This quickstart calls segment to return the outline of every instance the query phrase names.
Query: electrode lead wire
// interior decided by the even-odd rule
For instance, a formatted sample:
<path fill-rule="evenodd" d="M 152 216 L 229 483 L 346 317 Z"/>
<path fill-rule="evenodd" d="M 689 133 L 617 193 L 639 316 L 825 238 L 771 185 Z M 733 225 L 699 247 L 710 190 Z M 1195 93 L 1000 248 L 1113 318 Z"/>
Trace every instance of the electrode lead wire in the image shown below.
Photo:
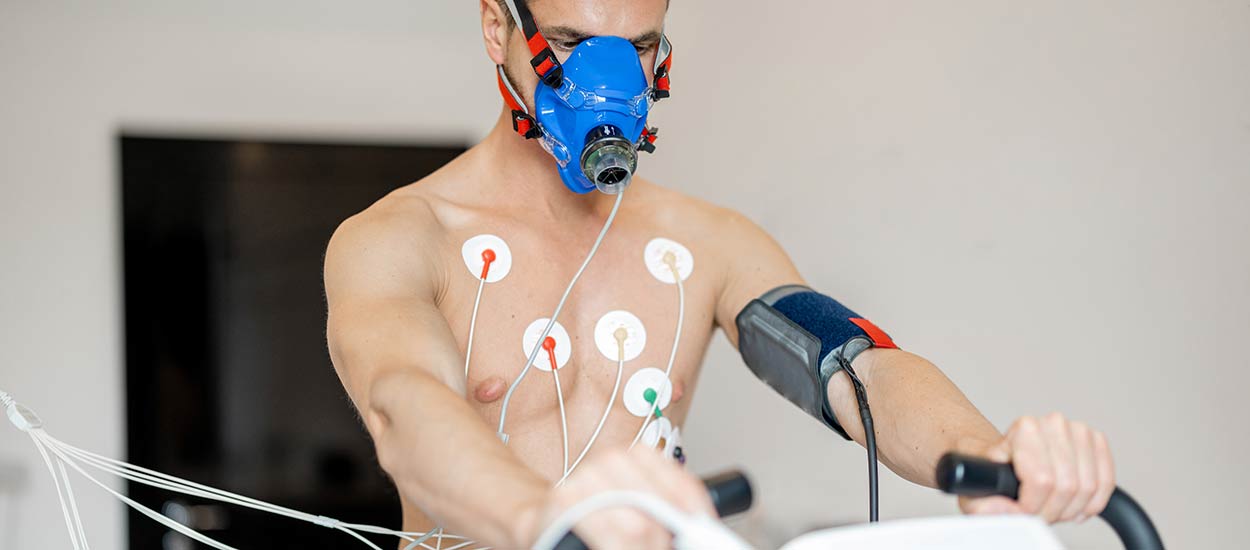
<path fill-rule="evenodd" d="M 89 550 L 77 504 L 65 466 L 75 471 L 116 498 L 147 517 L 185 536 L 219 550 L 233 550 L 231 547 L 204 535 L 119 493 L 83 469 L 83 465 L 120 478 L 169 491 L 250 508 L 311 523 L 341 531 L 356 539 L 375 550 L 382 549 L 355 531 L 392 536 L 411 541 L 414 535 L 428 536 L 438 534 L 448 538 L 466 540 L 462 537 L 444 535 L 436 530 L 426 533 L 410 533 L 372 526 L 345 523 L 323 516 L 316 516 L 224 491 L 99 455 L 62 442 L 42 429 L 41 423 L 33 412 L 18 405 L 9 394 L 0 390 L 0 401 L 13 424 L 21 430 L 27 432 L 53 478 L 72 545 L 77 550 Z M 477 543 L 467 541 L 452 548 L 460 548 Z M 430 550 L 436 549 L 419 543 L 420 547 Z"/>
<path fill-rule="evenodd" d="M 613 206 L 603 226 L 587 256 L 574 276 L 570 281 L 546 326 L 536 342 L 541 342 L 545 340 L 554 326 L 568 298 L 576 284 L 597 252 L 614 221 L 621 205 L 624 195 L 623 191 L 617 195 Z M 507 436 L 505 431 L 508 408 L 513 394 L 532 366 L 534 361 L 541 346 L 535 345 L 520 373 L 513 382 L 506 393 L 501 407 L 499 423 L 497 433 L 501 439 L 507 442 Z"/>
<path fill-rule="evenodd" d="M 678 318 L 674 341 L 665 373 L 665 379 L 671 389 L 671 381 L 670 374 L 675 362 L 681 338 L 684 321 L 685 301 L 683 280 L 676 267 L 675 258 L 668 257 L 665 262 L 671 270 L 678 289 L 679 304 L 678 311 Z M 630 446 L 631 449 L 636 445 L 654 416 L 659 410 L 660 393 L 657 391 L 652 407 L 645 418 Z"/>
<path fill-rule="evenodd" d="M 618 368 L 616 380 L 614 387 L 611 393 L 609 402 L 595 430 L 584 448 L 568 470 L 556 484 L 557 487 L 563 484 L 586 455 L 601 432 L 611 411 L 622 380 L 624 359 L 624 346 L 623 341 L 618 341 Z"/>

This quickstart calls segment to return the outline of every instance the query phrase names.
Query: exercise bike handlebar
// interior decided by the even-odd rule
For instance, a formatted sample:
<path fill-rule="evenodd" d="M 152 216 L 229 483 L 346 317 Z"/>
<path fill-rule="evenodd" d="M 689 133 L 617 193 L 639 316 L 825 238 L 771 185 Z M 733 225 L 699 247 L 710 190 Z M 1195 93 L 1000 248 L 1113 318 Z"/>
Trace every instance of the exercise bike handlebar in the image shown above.
<path fill-rule="evenodd" d="M 745 475 L 738 471 L 731 471 L 702 479 L 719 517 L 724 517 L 740 513 L 749 509 L 753 502 L 753 494 L 751 486 Z M 587 546 L 577 535 L 570 531 L 556 546 L 555 550 L 587 550 Z"/>
<path fill-rule="evenodd" d="M 937 468 L 937 482 L 940 489 L 947 493 L 974 497 L 998 495 L 1018 499 L 1019 481 L 1011 464 L 998 463 L 983 459 L 951 453 L 940 459 Z M 1100 515 L 1114 530 L 1127 550 L 1163 550 L 1162 541 L 1150 518 L 1142 507 L 1127 493 L 1117 487 L 1111 496 L 1107 505 Z"/>

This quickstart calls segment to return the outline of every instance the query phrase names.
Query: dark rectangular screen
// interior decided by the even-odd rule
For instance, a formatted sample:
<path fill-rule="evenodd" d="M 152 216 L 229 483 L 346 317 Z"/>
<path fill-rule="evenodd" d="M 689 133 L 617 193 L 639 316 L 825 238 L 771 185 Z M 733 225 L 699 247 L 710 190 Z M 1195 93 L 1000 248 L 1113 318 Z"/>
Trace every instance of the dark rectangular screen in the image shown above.
<path fill-rule="evenodd" d="M 399 527 L 397 495 L 376 464 L 372 446 L 334 372 L 326 348 L 322 261 L 326 244 L 339 223 L 396 188 L 427 175 L 465 150 L 459 146 L 355 145 L 183 139 L 125 136 L 120 139 L 124 254 L 125 345 L 128 460 L 136 464 L 303 511 L 343 520 Z M 352 544 L 346 536 L 324 528 L 233 507 L 225 507 L 131 483 L 129 494 L 144 504 L 184 520 L 213 538 L 241 548 L 332 548 Z M 128 519 L 131 549 L 196 549 L 199 545 L 132 511 Z M 377 539 L 376 543 L 391 547 L 395 540 Z"/>

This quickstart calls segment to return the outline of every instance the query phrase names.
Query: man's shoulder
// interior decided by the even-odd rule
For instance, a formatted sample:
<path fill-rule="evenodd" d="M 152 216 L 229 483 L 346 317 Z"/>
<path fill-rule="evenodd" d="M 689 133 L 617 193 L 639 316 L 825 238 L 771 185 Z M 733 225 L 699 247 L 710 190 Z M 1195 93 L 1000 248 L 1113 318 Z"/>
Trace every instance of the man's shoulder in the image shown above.
<path fill-rule="evenodd" d="M 421 181 L 395 190 L 363 210 L 340 223 L 330 240 L 325 254 L 325 273 L 327 286 L 337 279 L 354 279 L 361 274 L 368 274 L 369 278 L 392 276 L 410 280 L 417 274 L 434 275 L 438 273 L 437 266 L 431 264 L 440 257 L 435 251 L 444 238 L 445 230 L 432 204 L 433 198 L 424 188 Z"/>
<path fill-rule="evenodd" d="M 395 190 L 360 212 L 343 221 L 336 230 L 331 242 L 344 241 L 351 243 L 366 243 L 377 246 L 400 245 L 416 240 L 424 240 L 442 234 L 443 228 L 431 204 L 431 198 L 420 190 L 419 182 Z"/>
<path fill-rule="evenodd" d="M 744 232 L 760 231 L 758 227 L 739 211 L 651 182 L 641 182 L 637 205 L 649 211 L 657 226 L 677 228 L 712 236 L 727 237 Z"/>
<path fill-rule="evenodd" d="M 365 209 L 341 223 L 335 234 L 336 238 L 341 236 L 346 240 L 360 240 L 365 243 L 375 243 L 381 247 L 389 243 L 405 245 L 414 240 L 426 242 L 440 237 L 447 232 L 439 213 L 447 201 L 445 195 L 466 177 L 467 155 L 462 155 L 428 175 L 414 182 L 395 189 Z"/>

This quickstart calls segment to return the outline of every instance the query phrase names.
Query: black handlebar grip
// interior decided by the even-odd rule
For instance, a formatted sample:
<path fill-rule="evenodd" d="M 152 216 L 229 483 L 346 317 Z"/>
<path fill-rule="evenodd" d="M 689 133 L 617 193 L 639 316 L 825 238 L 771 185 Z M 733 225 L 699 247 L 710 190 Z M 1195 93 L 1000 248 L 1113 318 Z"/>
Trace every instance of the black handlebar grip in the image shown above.
<path fill-rule="evenodd" d="M 1134 550 L 1163 550 L 1163 544 L 1160 535 L 1145 511 L 1130 495 L 1117 487 L 1111 496 L 1107 506 L 1100 515 L 1115 531 L 1127 548 Z"/>
<path fill-rule="evenodd" d="M 719 517 L 725 517 L 735 515 L 746 511 L 753 505 L 753 493 L 751 485 L 746 476 L 740 471 L 732 470 L 702 479 Z"/>
<path fill-rule="evenodd" d="M 950 453 L 942 457 L 937 466 L 936 477 L 939 488 L 946 493 L 976 497 L 998 495 L 1018 500 L 1019 482 L 1011 464 L 996 463 L 985 459 Z M 1132 497 L 1117 487 L 1104 510 L 1100 515 L 1114 530 L 1127 550 L 1164 550 L 1161 538 L 1148 515 Z"/>
<path fill-rule="evenodd" d="M 992 462 L 987 460 L 950 453 L 943 456 L 937 467 L 937 484 L 942 491 L 963 496 L 978 497 L 999 495 L 1007 497 L 1014 500 L 1018 499 L 1019 482 L 1011 465 Z"/>
<path fill-rule="evenodd" d="M 748 479 L 744 474 L 738 471 L 729 471 L 702 479 L 719 517 L 724 517 L 740 513 L 749 509 L 753 502 L 753 491 Z M 575 533 L 569 531 L 555 547 L 555 550 L 587 550 L 587 547 Z"/>

